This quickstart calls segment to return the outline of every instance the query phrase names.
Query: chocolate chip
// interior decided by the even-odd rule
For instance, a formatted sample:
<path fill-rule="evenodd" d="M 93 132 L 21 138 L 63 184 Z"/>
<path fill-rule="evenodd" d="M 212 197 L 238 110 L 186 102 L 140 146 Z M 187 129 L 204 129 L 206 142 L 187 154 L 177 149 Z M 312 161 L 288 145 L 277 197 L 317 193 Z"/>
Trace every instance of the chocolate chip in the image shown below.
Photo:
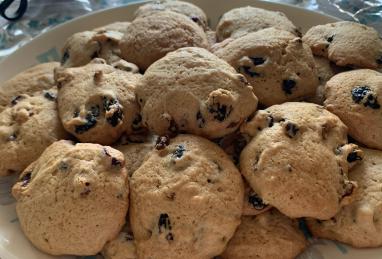
<path fill-rule="evenodd" d="M 350 163 L 354 162 L 358 160 L 358 161 L 362 160 L 362 157 L 358 155 L 358 151 L 357 150 L 353 150 L 352 152 L 348 154 L 347 159 L 348 162 Z"/>
<path fill-rule="evenodd" d="M 181 145 L 178 145 L 176 149 L 173 153 L 173 157 L 176 158 L 180 159 L 183 155 L 186 150 L 183 144 L 179 144 Z"/>
<path fill-rule="evenodd" d="M 380 104 L 378 102 L 377 97 L 368 86 L 359 86 L 354 88 L 353 88 L 351 92 L 352 98 L 355 103 L 362 103 L 365 107 L 369 107 L 373 109 L 378 109 L 380 108 Z"/>
<path fill-rule="evenodd" d="M 16 96 L 12 98 L 11 101 L 11 105 L 13 106 L 17 104 L 18 102 L 19 101 L 25 97 L 22 96 Z"/>
<path fill-rule="evenodd" d="M 241 66 L 238 68 L 238 72 L 247 74 L 248 75 L 252 77 L 259 77 L 260 75 L 260 74 L 254 71 L 251 71 L 251 67 L 247 66 Z"/>
<path fill-rule="evenodd" d="M 161 150 L 163 149 L 170 144 L 170 138 L 167 136 L 159 136 L 156 141 L 156 143 L 155 147 L 157 150 Z"/>
<path fill-rule="evenodd" d="M 24 174 L 24 176 L 20 179 L 22 182 L 21 186 L 24 187 L 26 187 L 29 183 L 31 180 L 31 176 L 32 172 L 26 172 L 28 173 Z"/>
<path fill-rule="evenodd" d="M 330 44 L 333 40 L 335 35 L 333 35 L 329 37 L 328 36 L 327 40 Z"/>
<path fill-rule="evenodd" d="M 55 101 L 57 97 L 56 95 L 48 91 L 44 91 L 44 97 L 49 100 L 51 101 Z"/>
<path fill-rule="evenodd" d="M 171 223 L 169 217 L 167 213 L 161 213 L 158 221 L 158 225 L 159 233 L 162 233 L 162 231 L 171 230 L 172 228 Z"/>
<path fill-rule="evenodd" d="M 215 119 L 221 122 L 225 120 L 230 114 L 232 111 L 232 106 L 228 106 L 224 104 L 222 106 L 220 103 L 216 103 L 209 107 L 208 110 L 211 114 L 214 114 L 214 119 Z"/>
<path fill-rule="evenodd" d="M 203 128 L 205 124 L 205 120 L 202 115 L 200 111 L 198 111 L 196 115 L 196 118 L 198 125 L 199 128 Z"/>
<path fill-rule="evenodd" d="M 256 194 L 253 194 L 248 197 L 248 201 L 256 210 L 260 210 L 264 209 L 267 205 L 268 204 L 265 204 L 261 198 Z"/>
<path fill-rule="evenodd" d="M 61 59 L 61 65 L 65 64 L 67 60 L 68 60 L 70 56 L 68 50 L 65 50 L 65 51 Z"/>
<path fill-rule="evenodd" d="M 295 88 L 296 84 L 297 83 L 293 80 L 289 79 L 285 80 L 283 80 L 282 86 L 282 90 L 287 94 L 292 94 L 292 89 Z"/>
<path fill-rule="evenodd" d="M 288 122 L 285 126 L 286 133 L 288 136 L 288 137 L 292 138 L 296 135 L 299 130 L 298 126 L 295 124 L 291 122 Z"/>

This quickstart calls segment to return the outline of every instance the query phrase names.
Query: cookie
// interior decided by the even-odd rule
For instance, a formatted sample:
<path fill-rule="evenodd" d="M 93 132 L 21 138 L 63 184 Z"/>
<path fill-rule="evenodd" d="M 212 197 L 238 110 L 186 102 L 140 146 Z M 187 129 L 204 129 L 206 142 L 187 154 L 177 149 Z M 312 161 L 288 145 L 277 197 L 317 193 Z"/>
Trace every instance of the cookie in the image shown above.
<path fill-rule="evenodd" d="M 272 208 L 271 207 L 270 205 L 264 203 L 252 189 L 246 182 L 244 185 L 245 186 L 244 199 L 242 214 L 242 215 L 247 216 L 252 216 L 257 215 L 263 213 L 268 210 Z"/>
<path fill-rule="evenodd" d="M 82 67 L 66 68 L 57 70 L 55 76 L 59 86 L 58 99 L 58 108 L 60 117 L 63 125 L 66 130 L 71 133 L 82 142 L 93 142 L 106 145 L 114 143 L 124 132 L 133 133 L 135 129 L 139 130 L 139 108 L 135 98 L 135 87 L 141 75 L 129 73 L 116 69 L 111 66 L 104 64 L 102 60 L 96 59 L 97 63 L 93 62 Z"/>
<path fill-rule="evenodd" d="M 130 22 L 125 21 L 123 22 L 116 22 L 109 24 L 108 24 L 104 26 L 98 27 L 94 29 L 93 30 L 93 31 L 98 32 L 105 33 L 103 32 L 112 31 L 116 31 L 121 33 L 125 33 L 127 29 L 130 24 Z"/>
<path fill-rule="evenodd" d="M 209 43 L 209 47 L 211 48 L 215 43 L 216 45 L 216 32 L 212 30 L 207 30 L 206 33 L 207 39 Z"/>
<path fill-rule="evenodd" d="M 353 144 L 347 144 L 347 129 L 337 116 L 327 111 L 321 106 L 315 104 L 298 102 L 291 102 L 272 106 L 265 110 L 258 111 L 252 120 L 242 127 L 243 132 L 254 137 L 243 150 L 240 157 L 240 164 L 241 172 L 248 182 L 251 188 L 257 193 L 259 201 L 275 207 L 281 212 L 291 218 L 310 217 L 321 219 L 328 219 L 336 214 L 342 206 L 351 201 L 353 188 L 357 185 L 353 182 L 348 180 L 347 174 L 350 167 L 362 159 L 362 152 Z"/>
<path fill-rule="evenodd" d="M 224 44 L 213 53 L 226 61 L 246 77 L 248 81 L 254 88 L 254 92 L 259 99 L 259 103 L 268 106 L 294 100 L 299 100 L 306 96 L 313 95 L 318 85 L 317 73 L 315 67 L 314 60 L 311 51 L 307 45 L 302 43 L 301 39 L 289 32 L 279 30 L 272 28 L 258 31 L 228 42 Z"/>
<path fill-rule="evenodd" d="M 61 65 L 64 67 L 76 67 L 83 66 L 89 63 L 92 59 L 97 58 L 101 58 L 105 60 L 109 64 L 110 64 L 119 60 L 121 55 L 119 47 L 119 43 L 123 37 L 123 33 L 116 31 L 98 30 L 100 31 L 85 31 L 76 33 L 67 39 L 61 52 L 62 56 L 61 61 Z"/>
<path fill-rule="evenodd" d="M 12 192 L 17 201 L 16 210 L 20 225 L 27 238 L 40 250 L 51 255 L 93 255 L 101 251 L 105 243 L 113 239 L 117 236 L 124 224 L 129 202 L 129 190 L 127 173 L 124 167 L 124 159 L 123 154 L 114 149 L 96 144 L 74 144 L 69 141 L 58 141 L 49 146 L 37 160 L 27 167 L 20 177 L 19 182 L 14 185 Z"/>
<path fill-rule="evenodd" d="M 30 96 L 25 94 L 21 95 L 14 99 L 11 104 L 0 113 L 0 176 L 5 176 L 13 174 L 19 174 L 32 162 L 38 158 L 47 146 L 60 139 L 68 138 L 69 136 L 62 126 L 57 113 L 56 97 L 57 93 L 57 89 L 50 89 L 34 96 Z"/>
<path fill-rule="evenodd" d="M 153 1 L 146 4 L 140 6 L 135 13 L 135 18 L 144 16 L 151 15 L 155 12 L 162 11 L 170 11 L 185 15 L 194 22 L 203 28 L 207 28 L 208 23 L 206 13 L 205 15 L 204 11 L 197 6 L 191 3 L 182 1 L 164 0 L 158 1 Z"/>
<path fill-rule="evenodd" d="M 234 233 L 236 228 L 240 223 L 243 201 L 243 185 L 240 173 L 224 152 L 215 144 L 203 138 L 190 135 L 180 135 L 171 140 L 166 137 L 160 137 L 157 142 L 156 148 L 133 175 L 130 181 L 131 192 L 130 221 L 136 242 L 138 258 L 203 258 L 208 259 L 221 253 Z"/>
<path fill-rule="evenodd" d="M 204 49 L 189 47 L 172 52 L 156 62 L 145 72 L 137 87 L 136 94 L 140 105 L 144 124 L 151 131 L 158 135 L 172 134 L 178 132 L 185 132 L 204 136 L 208 138 L 218 138 L 235 131 L 245 119 L 255 111 L 257 106 L 257 99 L 244 77 L 236 72 L 230 65 Z"/>
<path fill-rule="evenodd" d="M 272 259 L 276 258 L 281 259 L 293 259 L 305 249 L 308 245 L 303 233 L 299 230 L 297 221 L 286 217 L 276 210 L 271 210 L 256 216 L 243 216 L 241 223 L 232 239 L 230 240 L 226 249 L 221 256 L 222 259 Z"/>
<path fill-rule="evenodd" d="M 51 62 L 47 63 L 43 63 L 32 67 L 20 73 L 8 80 L 4 82 L 0 85 L 0 112 L 4 110 L 6 107 L 12 103 L 12 101 L 17 99 L 19 95 L 24 94 L 31 95 L 36 92 L 38 92 L 52 88 L 55 84 L 53 74 L 54 69 L 60 65 L 58 62 Z"/>
<path fill-rule="evenodd" d="M 307 98 L 307 102 L 312 102 L 317 104 L 322 105 L 325 99 L 324 94 L 324 87 L 327 81 L 328 81 L 335 75 L 341 72 L 345 72 L 345 68 L 336 66 L 335 64 L 331 62 L 327 59 L 323 57 L 318 56 L 314 56 L 315 66 L 317 70 L 318 79 L 319 81 L 319 86 L 317 87 L 315 95 L 312 96 Z"/>
<path fill-rule="evenodd" d="M 312 233 L 318 237 L 336 240 L 349 244 L 355 247 L 378 247 L 382 246 L 382 151 L 363 148 L 365 156 L 363 162 L 350 171 L 349 177 L 352 181 L 356 181 L 358 186 L 354 193 L 355 201 L 349 205 L 343 207 L 337 215 L 329 220 L 325 221 L 321 221 L 312 219 L 308 221 L 308 225 Z"/>
<path fill-rule="evenodd" d="M 376 71 L 365 69 L 362 69 L 341 73 L 333 77 L 327 83 L 324 91 L 326 98 L 324 104 L 327 109 L 337 115 L 349 128 L 349 135 L 356 140 L 368 147 L 382 150 L 382 107 L 382 74 Z"/>
<path fill-rule="evenodd" d="M 146 159 L 151 151 L 152 151 L 155 145 L 156 137 L 152 136 L 152 138 L 142 143 L 132 143 L 122 144 L 115 146 L 115 148 L 124 154 L 126 162 L 125 163 L 125 167 L 130 177 L 133 175 L 133 174 L 141 165 Z"/>
<path fill-rule="evenodd" d="M 228 38 L 238 38 L 246 35 L 249 33 L 258 31 L 264 29 L 269 28 L 273 28 L 285 31 L 291 32 L 297 36 L 301 36 L 301 33 L 292 22 L 288 19 L 284 13 L 280 12 L 271 11 L 259 8 L 257 8 L 250 6 L 233 9 L 223 14 L 217 25 L 216 30 L 217 41 L 219 42 L 224 40 Z"/>
<path fill-rule="evenodd" d="M 132 22 L 124 36 L 120 44 L 121 54 L 124 59 L 137 65 L 140 69 L 144 71 L 153 63 L 157 60 L 163 57 L 168 53 L 183 47 L 197 47 L 208 48 L 208 41 L 205 32 L 195 23 L 183 15 L 169 11 L 164 11 L 162 12 L 156 12 L 151 15 L 139 17 Z"/>
<path fill-rule="evenodd" d="M 313 27 L 303 36 L 303 41 L 310 46 L 314 54 L 316 55 L 325 57 L 339 66 L 346 66 L 362 68 L 375 68 L 382 67 L 382 40 L 375 29 L 358 23 L 347 21 L 342 21 Z"/>
<path fill-rule="evenodd" d="M 118 236 L 114 239 L 107 243 L 104 247 L 102 251 L 102 254 L 105 259 L 137 259 L 136 251 L 136 247 L 134 241 L 134 237 L 131 231 L 131 227 L 126 224 L 125 226 Z"/>

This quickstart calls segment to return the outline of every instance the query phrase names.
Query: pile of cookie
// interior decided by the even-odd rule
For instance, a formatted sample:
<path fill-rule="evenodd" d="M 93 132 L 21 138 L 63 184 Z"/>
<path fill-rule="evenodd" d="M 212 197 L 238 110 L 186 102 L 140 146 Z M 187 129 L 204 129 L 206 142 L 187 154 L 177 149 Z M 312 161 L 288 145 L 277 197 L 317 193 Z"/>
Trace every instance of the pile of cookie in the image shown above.
<path fill-rule="evenodd" d="M 101 252 L 106 259 L 129 258 L 294 258 L 309 245 L 298 224 L 306 224 L 315 237 L 337 240 L 356 247 L 382 247 L 382 72 L 382 40 L 374 29 L 357 23 L 343 22 L 315 26 L 303 35 L 284 14 L 252 7 L 239 7 L 223 14 L 214 32 L 209 26 L 206 14 L 195 5 L 180 1 L 149 2 L 139 7 L 132 22 L 118 22 L 99 28 L 74 34 L 64 44 L 61 63 L 40 64 L 21 73 L 3 84 L 0 90 L 0 176 L 19 174 L 19 180 L 12 189 L 21 228 L 29 240 L 39 249 L 51 255 L 93 255 Z"/>

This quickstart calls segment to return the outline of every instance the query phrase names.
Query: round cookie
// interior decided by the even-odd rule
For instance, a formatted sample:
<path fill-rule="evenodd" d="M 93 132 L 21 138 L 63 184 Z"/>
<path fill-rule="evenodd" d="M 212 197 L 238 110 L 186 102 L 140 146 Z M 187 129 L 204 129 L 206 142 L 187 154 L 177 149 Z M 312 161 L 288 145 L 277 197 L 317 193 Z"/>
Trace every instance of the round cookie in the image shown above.
<path fill-rule="evenodd" d="M 235 131 L 244 120 L 256 110 L 257 104 L 257 99 L 244 77 L 238 73 L 224 61 L 204 49 L 188 47 L 172 52 L 156 62 L 145 72 L 137 87 L 136 93 L 142 112 L 143 122 L 149 130 L 158 135 L 172 134 L 178 132 L 185 132 L 204 136 L 208 138 L 218 138 Z"/>
<path fill-rule="evenodd" d="M 246 77 L 248 81 L 254 88 L 254 92 L 259 99 L 259 103 L 268 106 L 294 100 L 298 100 L 315 93 L 318 83 L 317 73 L 311 51 L 307 45 L 302 43 L 301 39 L 289 32 L 270 28 L 248 34 L 240 38 L 224 43 L 213 53 L 226 61 Z"/>
<path fill-rule="evenodd" d="M 364 69 L 345 72 L 338 74 L 328 81 L 325 88 L 325 95 L 326 99 L 324 104 L 327 109 L 337 115 L 348 127 L 350 136 L 359 142 L 371 148 L 376 148 L 382 150 L 382 110 L 381 106 L 382 102 L 382 74 L 376 71 Z"/>
<path fill-rule="evenodd" d="M 143 5 L 139 7 L 135 13 L 135 18 L 144 16 L 151 15 L 155 12 L 162 11 L 170 11 L 185 15 L 186 16 L 203 28 L 207 28 L 208 23 L 206 13 L 205 15 L 204 11 L 197 6 L 191 3 L 182 1 L 164 0 L 158 1 L 153 1 Z"/>
<path fill-rule="evenodd" d="M 19 174 L 32 162 L 37 159 L 48 146 L 57 140 L 67 138 L 69 134 L 67 134 L 61 124 L 57 111 L 56 97 L 57 89 L 51 89 L 35 95 L 36 96 L 20 95 L 14 99 L 11 105 L 4 109 L 0 114 L 0 176 L 4 176 L 12 174 Z"/>
<path fill-rule="evenodd" d="M 336 214 L 342 206 L 351 201 L 352 192 L 356 185 L 347 178 L 348 169 L 362 158 L 362 152 L 353 144 L 347 144 L 347 129 L 337 116 L 327 111 L 321 106 L 309 103 L 292 102 L 272 106 L 265 110 L 258 111 L 252 120 L 242 127 L 242 131 L 254 137 L 243 150 L 240 157 L 240 164 L 241 172 L 248 182 L 251 188 L 258 194 L 258 198 L 264 203 L 275 207 L 284 214 L 291 218 L 310 217 L 321 219 L 328 219 Z"/>
<path fill-rule="evenodd" d="M 119 43 L 123 36 L 123 33 L 117 31 L 100 30 L 96 31 L 85 31 L 76 33 L 67 39 L 61 52 L 62 52 L 61 65 L 64 67 L 77 67 L 85 65 L 89 63 L 92 59 L 97 58 L 101 58 L 105 60 L 109 64 L 110 64 L 119 60 L 121 55 L 119 47 Z"/>
<path fill-rule="evenodd" d="M 114 68 L 103 63 L 92 62 L 84 66 L 57 70 L 55 76 L 59 86 L 58 99 L 58 108 L 60 117 L 63 124 L 64 128 L 75 136 L 82 142 L 93 142 L 106 145 L 114 143 L 124 132 L 131 133 L 135 130 L 139 130 L 139 108 L 135 98 L 135 87 L 140 77 L 139 74 L 128 73 Z M 95 59 L 95 61 L 102 62 L 102 60 Z"/>
<path fill-rule="evenodd" d="M 382 151 L 374 150 L 363 148 L 365 157 L 362 163 L 349 172 L 349 177 L 352 181 L 356 181 L 358 186 L 354 194 L 354 202 L 342 208 L 338 214 L 330 220 L 324 221 L 320 221 L 312 219 L 308 221 L 308 225 L 312 233 L 318 237 L 336 240 L 349 244 L 355 247 L 380 247 L 382 244 Z"/>
<path fill-rule="evenodd" d="M 247 216 L 251 216 L 260 214 L 272 208 L 268 204 L 264 204 L 264 203 L 246 182 L 245 181 L 244 187 L 245 185 L 243 212 L 242 210 L 242 215 Z"/>
<path fill-rule="evenodd" d="M 290 32 L 298 36 L 301 36 L 301 33 L 292 22 L 288 19 L 284 13 L 280 12 L 271 11 L 259 8 L 251 7 L 253 6 L 247 6 L 233 9 L 223 14 L 217 25 L 216 30 L 217 41 L 219 42 L 224 40 L 228 38 L 238 38 L 246 35 L 249 33 L 258 31 L 264 29 L 269 28 L 273 28 L 281 30 Z"/>
<path fill-rule="evenodd" d="M 314 54 L 316 55 L 325 57 L 339 66 L 346 66 L 364 68 L 375 68 L 382 67 L 382 40 L 375 29 L 358 23 L 347 21 L 340 21 L 342 22 L 331 23 L 323 25 L 318 25 L 311 28 L 303 37 L 303 41 L 310 46 Z"/>
<path fill-rule="evenodd" d="M 166 137 L 158 138 L 156 148 L 133 175 L 130 181 L 131 194 L 130 221 L 136 242 L 138 258 L 199 258 L 209 259 L 223 252 L 226 245 L 240 223 L 243 203 L 243 183 L 240 173 L 224 152 L 215 144 L 200 137 L 189 135 L 180 135 L 171 140 Z"/>
<path fill-rule="evenodd" d="M 162 12 L 157 12 L 151 15 L 139 17 L 132 22 L 124 36 L 120 44 L 121 54 L 124 59 L 137 65 L 141 70 L 145 70 L 153 63 L 157 60 L 163 57 L 168 53 L 183 47 L 199 47 L 206 48 L 209 46 L 206 34 L 201 28 L 188 18 L 181 14 L 169 11 L 164 11 Z"/>
<path fill-rule="evenodd" d="M 226 249 L 221 256 L 222 259 L 272 259 L 276 258 L 281 259 L 293 259 L 305 249 L 308 244 L 303 234 L 299 229 L 297 221 L 288 218 L 276 210 L 271 210 L 256 216 L 243 216 L 241 223 L 232 239 L 230 240 Z"/>
<path fill-rule="evenodd" d="M 17 201 L 16 208 L 17 215 L 22 229 L 27 238 L 40 250 L 52 255 L 93 255 L 101 251 L 105 243 L 115 238 L 124 224 L 129 202 L 129 190 L 127 173 L 124 167 L 124 159 L 123 154 L 114 149 L 96 144 L 74 144 L 69 141 L 58 141 L 49 146 L 40 157 L 25 170 L 20 177 L 20 181 L 14 185 L 12 192 Z"/>
<path fill-rule="evenodd" d="M 131 227 L 127 223 L 123 229 L 117 237 L 106 244 L 103 249 L 102 252 L 104 259 L 137 259 L 136 251 L 136 247 L 134 241 L 134 237 L 131 231 Z"/>
<path fill-rule="evenodd" d="M 54 69 L 60 65 L 58 62 L 50 62 L 48 63 L 43 63 L 32 67 L 18 74 L 5 82 L 1 83 L 0 88 L 0 112 L 4 110 L 7 106 L 11 104 L 13 100 L 16 100 L 19 95 L 23 94 L 32 95 L 33 93 L 52 88 L 55 84 L 53 74 Z"/>
<path fill-rule="evenodd" d="M 326 82 L 330 80 L 334 75 L 339 73 L 345 71 L 345 69 L 341 67 L 336 66 L 335 64 L 331 62 L 327 59 L 323 57 L 318 56 L 314 56 L 315 66 L 317 70 L 318 79 L 319 81 L 319 86 L 317 87 L 315 95 L 307 98 L 307 101 L 322 105 L 325 99 L 324 94 L 324 89 Z"/>

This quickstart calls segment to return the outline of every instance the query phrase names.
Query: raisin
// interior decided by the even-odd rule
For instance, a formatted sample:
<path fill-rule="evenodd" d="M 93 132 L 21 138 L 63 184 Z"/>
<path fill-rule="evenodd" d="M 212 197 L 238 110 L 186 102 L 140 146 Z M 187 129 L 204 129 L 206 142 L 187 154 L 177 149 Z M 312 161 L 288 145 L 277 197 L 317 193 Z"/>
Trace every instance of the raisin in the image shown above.
<path fill-rule="evenodd" d="M 196 23 L 199 23 L 200 22 L 199 18 L 195 16 L 191 16 L 191 20 Z"/>
<path fill-rule="evenodd" d="M 105 111 L 109 111 L 113 109 L 114 111 L 112 115 L 106 119 L 108 123 L 115 127 L 118 125 L 123 118 L 123 113 L 122 108 L 118 101 L 119 100 L 113 99 L 115 98 L 108 99 L 107 97 L 103 97 L 103 107 Z"/>
<path fill-rule="evenodd" d="M 299 130 L 298 126 L 295 124 L 291 122 L 288 122 L 285 127 L 286 133 L 290 138 L 292 138 L 296 135 Z"/>
<path fill-rule="evenodd" d="M 139 114 L 137 114 L 133 121 L 132 126 L 133 131 L 136 131 L 141 129 L 140 123 L 142 122 L 142 116 Z"/>
<path fill-rule="evenodd" d="M 122 165 L 121 161 L 120 161 L 114 157 L 112 157 L 112 161 L 111 162 L 112 166 L 122 166 Z"/>
<path fill-rule="evenodd" d="M 178 145 L 176 149 L 173 153 L 173 157 L 180 159 L 183 155 L 186 150 L 184 146 L 185 145 L 179 144 L 181 145 Z"/>
<path fill-rule="evenodd" d="M 292 89 L 295 88 L 296 84 L 296 82 L 295 81 L 290 79 L 285 79 L 287 80 L 283 80 L 282 86 L 282 90 L 287 94 L 292 94 Z"/>
<path fill-rule="evenodd" d="M 29 172 L 25 174 L 21 179 L 22 183 L 21 185 L 22 187 L 26 187 L 29 183 L 31 180 L 31 176 L 32 172 Z"/>
<path fill-rule="evenodd" d="M 67 171 L 69 167 L 69 166 L 66 162 L 62 161 L 61 161 L 58 166 L 59 170 L 62 171 Z"/>
<path fill-rule="evenodd" d="M 174 239 L 173 235 L 171 232 L 166 235 L 166 240 L 171 241 L 175 240 Z"/>
<path fill-rule="evenodd" d="M 241 66 L 238 68 L 238 72 L 247 74 L 248 75 L 252 77 L 259 77 L 260 75 L 260 74 L 254 71 L 251 71 L 251 68 L 248 66 Z"/>
<path fill-rule="evenodd" d="M 161 150 L 163 149 L 170 144 L 170 138 L 167 136 L 159 136 L 156 141 L 156 143 L 155 147 L 157 150 Z"/>
<path fill-rule="evenodd" d="M 65 50 L 65 51 L 61 59 L 61 65 L 65 64 L 67 60 L 68 60 L 70 56 L 68 50 Z"/>
<path fill-rule="evenodd" d="M 329 37 L 328 36 L 327 40 L 330 44 L 333 40 L 335 35 L 333 35 Z"/>
<path fill-rule="evenodd" d="M 347 159 L 348 162 L 350 163 L 354 162 L 358 160 L 362 160 L 362 157 L 358 155 L 358 154 L 357 150 L 353 150 L 352 152 L 348 154 Z"/>
<path fill-rule="evenodd" d="M 232 111 L 232 106 L 228 106 L 224 104 L 222 105 L 219 103 L 217 103 L 210 107 L 209 107 L 208 111 L 213 114 L 214 114 L 214 119 L 215 119 L 221 122 L 225 120 L 230 114 Z"/>
<path fill-rule="evenodd" d="M 248 202 L 257 210 L 261 210 L 265 208 L 267 206 L 259 196 L 256 195 L 258 194 L 253 194 L 248 197 Z"/>
<path fill-rule="evenodd" d="M 369 107 L 373 109 L 378 109 L 380 108 L 380 104 L 378 102 L 377 98 L 372 91 L 368 86 L 359 86 L 354 88 L 353 88 L 351 92 L 353 101 L 356 103 L 364 103 L 362 104 L 366 107 Z"/>
<path fill-rule="evenodd" d="M 76 125 L 75 128 L 75 133 L 80 134 L 82 134 L 92 128 L 96 126 L 97 121 L 96 117 L 90 112 L 86 115 L 85 120 L 86 118 L 86 123 L 81 125 Z"/>
<path fill-rule="evenodd" d="M 169 217 L 167 213 L 162 213 L 159 218 L 158 225 L 159 233 L 162 233 L 162 228 L 164 232 L 166 230 L 170 230 L 172 229 L 171 224 Z"/>
<path fill-rule="evenodd" d="M 254 65 L 257 66 L 255 65 L 260 65 L 264 63 L 265 63 L 265 59 L 261 57 L 249 57 Z"/>
<path fill-rule="evenodd" d="M 200 111 L 198 111 L 196 115 L 196 118 L 198 125 L 199 128 L 203 128 L 205 124 L 205 120 L 202 115 Z"/>
<path fill-rule="evenodd" d="M 376 58 L 378 59 L 376 61 L 378 65 L 382 65 L 382 56 L 378 57 L 380 58 Z"/>
<path fill-rule="evenodd" d="M 274 124 L 274 118 L 270 115 L 267 117 L 268 127 L 272 127 Z"/>
<path fill-rule="evenodd" d="M 51 101 L 55 101 L 57 97 L 56 95 L 48 91 L 44 91 L 44 97 L 49 100 Z"/>
<path fill-rule="evenodd" d="M 15 141 L 17 137 L 16 133 L 14 133 L 8 137 L 7 140 L 10 141 Z"/>
<path fill-rule="evenodd" d="M 12 106 L 16 105 L 18 102 L 20 100 L 24 98 L 23 96 L 16 96 L 12 98 L 11 103 Z"/>

